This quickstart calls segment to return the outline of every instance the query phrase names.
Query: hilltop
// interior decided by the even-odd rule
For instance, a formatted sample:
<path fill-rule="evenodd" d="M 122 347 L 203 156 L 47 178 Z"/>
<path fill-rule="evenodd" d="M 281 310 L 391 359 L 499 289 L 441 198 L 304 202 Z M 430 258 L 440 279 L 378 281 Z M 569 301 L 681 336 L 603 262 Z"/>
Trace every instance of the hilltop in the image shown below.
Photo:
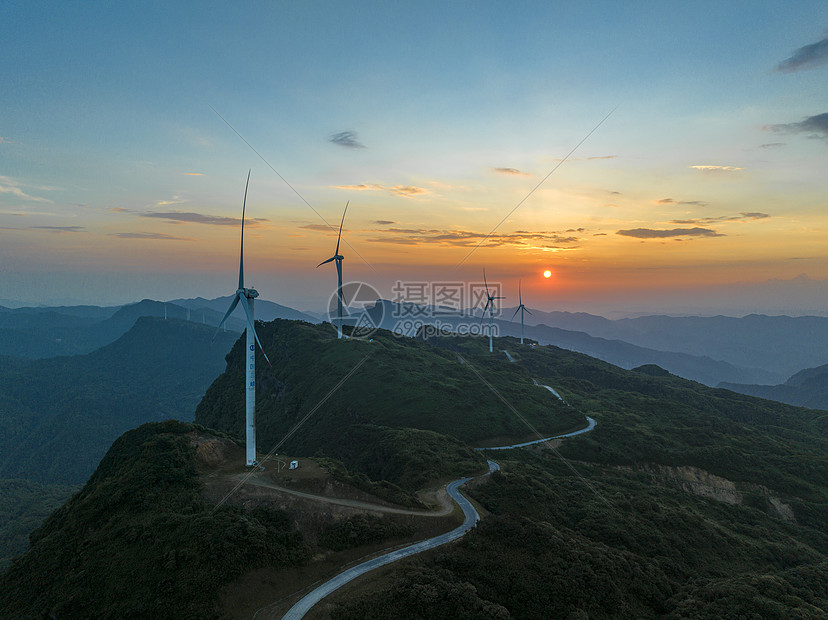
<path fill-rule="evenodd" d="M 378 330 L 371 340 L 338 340 L 332 326 L 279 320 L 256 327 L 274 367 L 257 363 L 260 459 L 309 413 L 307 420 L 279 449 L 279 458 L 300 458 L 307 478 L 281 479 L 267 459 L 264 484 L 245 485 L 214 511 L 242 470 L 242 449 L 229 436 L 240 435 L 243 415 L 242 338 L 227 355 L 227 369 L 208 389 L 195 416 L 230 434 L 172 421 L 144 426 L 119 438 L 82 491 L 32 535 L 32 547 L 0 580 L 0 597 L 16 612 L 64 616 L 247 617 L 264 605 L 275 614 L 285 610 L 304 588 L 352 560 L 405 539 L 424 537 L 429 525 L 380 513 L 340 514 L 322 502 L 283 493 L 275 487 L 417 509 L 416 490 L 433 489 L 448 478 L 479 474 L 485 454 L 499 461 L 502 471 L 470 484 L 468 492 L 484 510 L 484 520 L 463 540 L 354 583 L 322 602 L 313 617 L 343 620 L 360 618 L 729 617 L 824 617 L 828 609 L 828 423 L 824 412 L 762 400 L 682 379 L 652 364 L 627 371 L 587 356 L 551 346 L 522 347 L 512 338 L 497 339 L 495 355 L 481 338 L 439 337 L 416 341 Z M 502 438 L 527 437 L 516 411 L 545 434 L 581 426 L 587 414 L 599 422 L 592 432 L 546 446 L 482 453 L 471 448 Z M 561 399 L 535 384 L 555 389 Z"/>

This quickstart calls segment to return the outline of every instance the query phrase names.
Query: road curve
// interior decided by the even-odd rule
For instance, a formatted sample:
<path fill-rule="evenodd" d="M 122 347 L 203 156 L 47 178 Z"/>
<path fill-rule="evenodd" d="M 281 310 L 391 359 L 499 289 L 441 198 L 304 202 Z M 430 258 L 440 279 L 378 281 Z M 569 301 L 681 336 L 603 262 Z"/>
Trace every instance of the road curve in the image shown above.
<path fill-rule="evenodd" d="M 471 529 L 480 519 L 479 515 L 469 500 L 459 492 L 459 488 L 472 478 L 465 477 L 447 484 L 446 490 L 450 497 L 457 502 L 464 514 L 464 520 L 463 524 L 449 532 L 382 555 L 348 569 L 313 590 L 300 600 L 283 616 L 281 620 L 300 620 L 318 602 L 347 583 L 364 574 L 379 567 L 458 539 Z M 484 476 L 500 469 L 499 465 L 493 461 L 489 460 L 489 470 Z"/>
<path fill-rule="evenodd" d="M 476 450 L 505 450 L 524 447 L 552 440 L 576 436 L 593 430 L 597 424 L 596 420 L 589 416 L 585 416 L 588 423 L 587 427 L 568 433 L 559 435 L 507 446 L 503 446 L 484 448 L 476 448 Z"/>

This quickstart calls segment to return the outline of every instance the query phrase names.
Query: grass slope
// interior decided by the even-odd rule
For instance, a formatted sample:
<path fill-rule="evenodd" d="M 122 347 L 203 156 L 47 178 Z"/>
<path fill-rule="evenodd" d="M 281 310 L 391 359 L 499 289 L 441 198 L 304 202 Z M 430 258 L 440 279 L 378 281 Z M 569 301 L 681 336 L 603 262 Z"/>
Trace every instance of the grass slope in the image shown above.
<path fill-rule="evenodd" d="M 85 487 L 32 534 L 30 551 L 14 561 L 10 569 L 0 577 L 0 618 L 58 617 L 63 618 L 216 618 L 218 590 L 249 569 L 264 566 L 290 566 L 307 561 L 310 550 L 293 530 L 285 512 L 260 507 L 248 512 L 228 505 L 215 510 L 200 499 L 193 447 L 187 435 L 201 431 L 192 425 L 172 421 L 145 425 L 122 436 L 112 446 Z"/>
<path fill-rule="evenodd" d="M 311 455 L 320 450 L 371 476 L 379 476 L 412 490 L 428 479 L 466 473 L 485 466 L 482 458 L 467 446 L 495 437 L 516 439 L 527 436 L 528 428 L 478 380 L 470 366 L 486 373 L 491 384 L 510 402 L 520 403 L 522 414 L 541 432 L 552 435 L 584 426 L 584 413 L 566 406 L 547 391 L 534 386 L 527 369 L 508 363 L 502 353 L 490 356 L 479 341 L 479 350 L 469 353 L 465 364 L 455 353 L 419 340 L 401 338 L 381 329 L 370 341 L 354 339 L 338 340 L 332 326 L 278 320 L 257 326 L 258 335 L 273 364 L 272 370 L 258 357 L 256 414 L 259 451 L 266 452 L 309 414 L 313 412 L 283 448 L 291 453 Z M 196 412 L 196 422 L 242 436 L 244 418 L 243 342 L 240 338 L 228 356 L 227 371 L 212 384 Z M 336 389 L 337 384 L 362 362 L 357 371 Z"/>

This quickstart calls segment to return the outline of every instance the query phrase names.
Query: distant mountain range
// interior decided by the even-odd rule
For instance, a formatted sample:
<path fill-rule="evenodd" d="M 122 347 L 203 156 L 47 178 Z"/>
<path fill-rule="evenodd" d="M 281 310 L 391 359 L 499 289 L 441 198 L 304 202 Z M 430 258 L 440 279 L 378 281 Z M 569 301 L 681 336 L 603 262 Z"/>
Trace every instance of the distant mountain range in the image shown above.
<path fill-rule="evenodd" d="M 797 352 L 802 351 L 802 364 L 828 357 L 828 317 L 767 317 L 755 315 L 741 319 L 725 317 L 645 317 L 616 321 L 584 313 L 546 312 L 531 310 L 535 316 L 525 315 L 533 322 L 526 324 L 524 334 L 527 339 L 543 344 L 551 344 L 589 355 L 626 369 L 648 364 L 656 364 L 679 376 L 713 386 L 725 381 L 734 383 L 777 384 L 791 373 L 780 370 L 790 367 L 798 370 L 804 367 L 797 362 Z M 418 323 L 441 325 L 444 329 L 488 335 L 488 320 L 477 316 L 462 317 L 433 308 L 381 300 L 365 310 L 371 323 L 412 336 Z M 520 323 L 499 318 L 494 320 L 496 335 L 520 337 Z M 758 335 L 775 329 L 783 330 L 784 337 Z M 515 308 L 501 310 L 500 317 L 512 317 Z M 359 320 L 356 314 L 352 322 Z"/>
<path fill-rule="evenodd" d="M 120 307 L 72 306 L 47 308 L 41 307 L 11 309 L 0 306 L 0 355 L 4 355 L 37 359 L 66 355 L 86 354 L 112 342 L 129 330 L 139 317 L 150 316 L 184 320 L 216 327 L 232 301 L 232 297 L 222 297 L 211 300 L 200 298 L 162 302 L 146 299 L 140 302 Z M 258 300 L 255 305 L 256 320 L 270 321 L 276 318 L 285 318 L 318 322 L 314 317 L 269 301 Z M 245 322 L 240 316 L 240 309 L 226 323 L 226 330 L 239 334 L 244 330 Z"/>
<path fill-rule="evenodd" d="M 49 484 L 76 484 L 85 482 L 114 439 L 127 430 L 149 421 L 170 419 L 192 420 L 196 407 L 208 385 L 225 369 L 225 356 L 238 337 L 237 333 L 219 333 L 212 344 L 213 328 L 176 319 L 142 317 L 116 341 L 89 354 L 28 361 L 17 358 L 0 358 L 0 479 L 21 478 Z"/>
<path fill-rule="evenodd" d="M 785 383 L 778 385 L 750 385 L 722 382 L 719 387 L 745 394 L 805 407 L 828 410 L 828 364 L 814 368 L 802 370 L 789 378 Z"/>

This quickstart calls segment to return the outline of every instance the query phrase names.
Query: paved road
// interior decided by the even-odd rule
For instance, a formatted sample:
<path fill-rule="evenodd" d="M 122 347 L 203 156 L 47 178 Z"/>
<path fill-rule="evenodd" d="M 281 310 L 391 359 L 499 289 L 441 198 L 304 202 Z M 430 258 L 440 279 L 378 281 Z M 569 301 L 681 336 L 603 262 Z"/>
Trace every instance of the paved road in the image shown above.
<path fill-rule="evenodd" d="M 479 520 L 479 515 L 471 503 L 459 491 L 459 487 L 472 478 L 462 478 L 448 484 L 446 488 L 448 495 L 457 502 L 464 514 L 464 520 L 463 524 L 449 532 L 385 554 L 348 569 L 315 589 L 301 599 L 283 616 L 283 620 L 300 620 L 318 602 L 333 592 L 354 579 L 366 573 L 379 567 L 458 539 L 473 527 Z M 493 461 L 489 460 L 489 471 L 484 476 L 500 469 L 499 465 Z"/>
<path fill-rule="evenodd" d="M 576 436 L 593 430 L 597 424 L 596 420 L 588 416 L 586 418 L 588 424 L 585 428 L 565 434 L 544 438 L 522 443 L 506 446 L 502 446 L 486 448 L 475 448 L 478 450 L 505 450 L 524 447 L 552 440 Z"/>

